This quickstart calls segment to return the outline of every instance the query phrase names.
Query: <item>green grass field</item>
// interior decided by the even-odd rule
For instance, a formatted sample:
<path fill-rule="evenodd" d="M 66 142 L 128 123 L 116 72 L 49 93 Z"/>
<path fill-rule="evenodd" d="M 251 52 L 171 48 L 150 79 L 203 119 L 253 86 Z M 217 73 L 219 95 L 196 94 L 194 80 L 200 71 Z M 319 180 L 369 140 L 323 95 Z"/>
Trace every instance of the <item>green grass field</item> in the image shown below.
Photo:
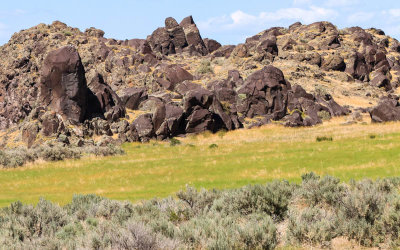
<path fill-rule="evenodd" d="M 247 184 L 262 183 L 275 179 L 286 179 L 292 181 L 300 181 L 301 174 L 312 171 L 321 175 L 329 174 L 338 177 L 342 180 L 396 176 L 400 174 L 400 123 L 377 124 L 341 126 L 343 119 L 336 119 L 326 124 L 310 128 L 286 128 L 276 125 L 271 125 L 256 129 L 235 131 L 224 134 L 205 134 L 181 139 L 182 145 L 172 146 L 166 142 L 151 142 L 147 144 L 124 144 L 126 154 L 121 156 L 97 158 L 91 157 L 54 163 L 40 162 L 16 169 L 0 170 L 0 206 L 5 206 L 17 200 L 34 204 L 42 197 L 61 204 L 69 202 L 74 194 L 83 193 L 93 193 L 114 199 L 135 201 L 157 197 L 166 197 L 189 184 L 199 188 L 228 188 L 239 187 Z M 333 141 L 316 142 L 318 136 L 332 136 Z M 217 148 L 210 148 L 210 144 L 218 144 Z"/>

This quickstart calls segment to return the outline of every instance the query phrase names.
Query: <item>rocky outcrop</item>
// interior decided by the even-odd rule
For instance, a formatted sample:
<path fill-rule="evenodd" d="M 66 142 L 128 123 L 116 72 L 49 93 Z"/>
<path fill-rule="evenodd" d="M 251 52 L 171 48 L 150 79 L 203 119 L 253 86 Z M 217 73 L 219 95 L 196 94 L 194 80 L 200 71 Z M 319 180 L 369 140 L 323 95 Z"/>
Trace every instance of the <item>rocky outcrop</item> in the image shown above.
<path fill-rule="evenodd" d="M 386 91 L 392 93 L 400 83 L 400 43 L 376 29 L 365 30 L 358 27 L 339 30 L 329 22 L 318 22 L 308 25 L 296 23 L 287 28 L 273 27 L 246 39 L 245 43 L 234 45 L 222 45 L 215 40 L 203 38 L 193 19 L 190 15 L 179 23 L 173 18 L 166 18 L 164 27 L 159 28 L 145 39 L 118 40 L 104 37 L 104 31 L 92 27 L 83 32 L 59 22 L 48 25 L 43 24 L 14 34 L 10 42 L 0 48 L 0 59 L 3 65 L 0 69 L 0 129 L 17 126 L 27 145 L 33 145 L 46 136 L 73 143 L 91 138 L 104 137 L 104 143 L 117 138 L 119 142 L 169 138 L 186 134 L 258 126 L 274 121 L 289 126 L 312 126 L 332 117 L 346 114 L 350 111 L 336 103 L 333 97 L 340 97 L 341 103 L 353 97 L 363 98 L 362 104 L 374 101 Z M 376 121 L 393 119 L 397 105 L 383 100 L 383 104 L 370 111 Z M 208 70 L 201 70 L 205 64 Z"/>
<path fill-rule="evenodd" d="M 48 107 L 61 115 L 66 119 L 70 120 L 77 123 L 83 121 L 85 117 L 87 105 L 87 87 L 84 68 L 83 67 L 80 56 L 75 48 L 71 46 L 67 46 L 53 51 L 48 54 L 44 61 L 41 73 L 40 88 L 40 97 L 39 99 L 42 105 Z"/>
<path fill-rule="evenodd" d="M 179 25 L 173 17 L 168 17 L 165 21 L 165 27 L 162 27 L 155 30 L 147 39 L 151 47 L 154 52 L 158 52 L 164 55 L 168 55 L 178 53 L 185 51 L 189 52 L 191 54 L 196 53 L 200 55 L 206 55 L 211 52 L 206 46 L 195 23 L 194 22 L 192 16 L 184 18 Z M 209 40 L 208 42 L 209 48 L 213 51 L 218 48 L 218 43 L 214 40 Z"/>

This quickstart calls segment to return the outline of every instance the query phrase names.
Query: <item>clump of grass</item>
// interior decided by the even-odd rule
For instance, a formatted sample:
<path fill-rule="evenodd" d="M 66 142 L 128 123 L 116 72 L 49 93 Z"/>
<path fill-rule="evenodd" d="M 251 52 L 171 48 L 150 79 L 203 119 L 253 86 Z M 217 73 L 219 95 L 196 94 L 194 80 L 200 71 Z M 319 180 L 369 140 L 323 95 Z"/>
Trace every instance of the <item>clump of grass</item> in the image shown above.
<path fill-rule="evenodd" d="M 227 130 L 223 129 L 221 131 L 220 129 L 217 133 L 218 137 L 222 139 L 227 133 Z"/>
<path fill-rule="evenodd" d="M 208 146 L 210 147 L 208 148 L 213 149 L 218 148 L 218 145 L 216 144 L 212 144 Z"/>
<path fill-rule="evenodd" d="M 317 136 L 316 139 L 317 142 L 328 141 L 333 141 L 333 139 L 330 135 L 329 137 L 325 136 Z"/>
<path fill-rule="evenodd" d="M 181 141 L 175 138 L 171 138 L 170 141 L 170 146 L 176 146 L 181 144 Z"/>
<path fill-rule="evenodd" d="M 324 96 L 328 94 L 328 91 L 326 87 L 322 85 L 318 84 L 315 84 L 314 87 L 314 92 L 315 94 L 320 96 Z"/>
<path fill-rule="evenodd" d="M 197 67 L 196 73 L 200 74 L 204 74 L 213 73 L 213 69 L 211 65 L 211 62 L 208 60 L 203 60 L 198 68 Z"/>
<path fill-rule="evenodd" d="M 331 117 L 330 113 L 324 110 L 320 111 L 317 113 L 318 117 L 324 121 L 332 119 L 331 118 Z"/>

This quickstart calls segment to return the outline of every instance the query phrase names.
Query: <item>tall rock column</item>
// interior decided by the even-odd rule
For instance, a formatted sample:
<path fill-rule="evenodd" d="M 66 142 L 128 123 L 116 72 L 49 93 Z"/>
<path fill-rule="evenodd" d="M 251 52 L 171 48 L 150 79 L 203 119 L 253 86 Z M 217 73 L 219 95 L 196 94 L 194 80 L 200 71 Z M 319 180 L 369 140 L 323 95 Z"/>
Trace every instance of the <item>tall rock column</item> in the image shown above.
<path fill-rule="evenodd" d="M 66 46 L 50 52 L 45 59 L 41 70 L 40 91 L 39 101 L 45 106 L 60 114 L 65 119 L 75 122 L 81 122 L 84 120 L 87 106 L 87 85 L 85 77 L 85 72 L 79 55 L 76 49 L 71 46 Z"/>

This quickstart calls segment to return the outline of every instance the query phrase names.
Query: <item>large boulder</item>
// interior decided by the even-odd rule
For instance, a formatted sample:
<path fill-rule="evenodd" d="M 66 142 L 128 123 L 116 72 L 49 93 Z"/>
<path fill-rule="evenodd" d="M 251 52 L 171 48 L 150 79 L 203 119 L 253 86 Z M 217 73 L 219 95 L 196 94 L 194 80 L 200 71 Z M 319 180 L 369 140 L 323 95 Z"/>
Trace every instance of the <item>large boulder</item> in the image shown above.
<path fill-rule="evenodd" d="M 170 17 L 165 20 L 165 25 L 166 29 L 169 34 L 171 41 L 175 48 L 176 52 L 181 52 L 184 47 L 187 47 L 188 43 L 187 43 L 184 30 L 177 22 L 174 18 Z"/>
<path fill-rule="evenodd" d="M 168 32 L 165 28 L 162 27 L 157 29 L 147 38 L 147 40 L 151 47 L 154 52 L 158 52 L 164 55 L 174 54 L 176 53 L 174 44 L 173 43 Z"/>
<path fill-rule="evenodd" d="M 337 54 L 332 54 L 327 56 L 322 59 L 322 63 L 321 68 L 328 71 L 328 70 L 339 71 L 345 71 L 346 67 L 343 57 Z"/>
<path fill-rule="evenodd" d="M 213 127 L 213 118 L 212 114 L 209 110 L 201 108 L 200 106 L 196 106 L 192 113 L 190 115 L 187 119 L 187 123 L 185 129 L 186 133 L 198 133 L 203 132 L 207 130 L 213 130 L 212 125 Z"/>
<path fill-rule="evenodd" d="M 34 122 L 29 122 L 31 123 L 27 123 L 22 129 L 22 137 L 23 141 L 26 145 L 28 148 L 32 147 L 37 137 L 38 131 L 39 133 L 39 128 L 38 124 Z"/>
<path fill-rule="evenodd" d="M 145 87 L 133 87 L 125 89 L 121 92 L 121 99 L 126 108 L 130 109 L 134 109 L 133 110 L 138 108 L 140 103 L 144 101 L 148 98 L 147 91 Z"/>
<path fill-rule="evenodd" d="M 300 85 L 294 85 L 289 92 L 287 108 L 288 113 L 284 120 L 286 126 L 312 126 L 317 124 L 322 123 L 322 118 L 327 118 L 322 116 L 322 112 L 326 113 L 330 117 L 346 115 L 349 111 L 335 102 L 331 95 L 327 94 L 322 96 L 315 96 L 311 94 L 306 92 Z"/>
<path fill-rule="evenodd" d="M 203 40 L 205 45 L 209 53 L 211 53 L 218 49 L 222 46 L 218 41 L 211 39 L 206 38 L 204 39 Z"/>
<path fill-rule="evenodd" d="M 371 118 L 372 122 L 380 122 L 395 121 L 399 121 L 400 119 L 400 106 L 399 101 L 398 103 L 399 98 L 394 96 L 389 96 L 381 99 L 378 105 L 371 110 L 370 113 Z"/>
<path fill-rule="evenodd" d="M 141 115 L 132 122 L 134 123 L 132 123 L 136 130 L 138 135 L 139 136 L 141 141 L 147 141 L 151 139 L 154 135 L 154 128 L 152 120 L 152 115 L 147 113 Z"/>
<path fill-rule="evenodd" d="M 171 65 L 161 65 L 153 74 L 156 81 L 163 89 L 172 90 L 175 88 L 176 84 L 180 83 L 186 80 L 192 80 L 195 78 L 189 72 L 179 66 L 175 64 Z"/>
<path fill-rule="evenodd" d="M 184 116 L 183 110 L 181 107 L 171 104 L 160 104 L 153 113 L 153 121 L 155 134 L 158 139 L 164 139 L 170 137 L 172 137 L 176 135 L 185 132 L 182 130 L 183 114 Z"/>
<path fill-rule="evenodd" d="M 180 26 L 183 27 L 187 42 L 190 50 L 195 51 L 202 55 L 206 55 L 208 54 L 208 50 L 200 34 L 200 32 L 195 23 L 192 17 L 193 16 L 188 16 L 181 21 Z"/>
<path fill-rule="evenodd" d="M 286 115 L 287 93 L 290 88 L 290 84 L 285 80 L 282 71 L 270 65 L 260 70 L 255 72 L 248 77 L 242 87 L 237 92 L 239 96 L 238 111 L 246 116 L 251 118 L 255 116 L 264 115 L 269 115 L 272 119 L 277 120 L 282 118 Z"/>
<path fill-rule="evenodd" d="M 369 79 L 369 74 L 370 72 L 366 63 L 364 55 L 358 52 L 354 52 L 350 57 L 346 65 L 346 67 L 345 71 L 351 75 L 353 77 L 362 81 L 368 81 Z"/>
<path fill-rule="evenodd" d="M 371 84 L 376 87 L 383 88 L 387 91 L 389 91 L 393 88 L 392 87 L 391 83 L 387 76 L 380 72 L 371 80 Z"/>
<path fill-rule="evenodd" d="M 71 46 L 66 46 L 50 52 L 45 59 L 42 67 L 40 83 L 40 95 L 39 99 L 44 106 L 48 106 L 51 109 L 60 114 L 66 119 L 76 122 L 82 122 L 85 118 L 87 103 L 87 86 L 85 76 L 85 71 L 81 61 L 81 59 L 76 49 Z"/>

